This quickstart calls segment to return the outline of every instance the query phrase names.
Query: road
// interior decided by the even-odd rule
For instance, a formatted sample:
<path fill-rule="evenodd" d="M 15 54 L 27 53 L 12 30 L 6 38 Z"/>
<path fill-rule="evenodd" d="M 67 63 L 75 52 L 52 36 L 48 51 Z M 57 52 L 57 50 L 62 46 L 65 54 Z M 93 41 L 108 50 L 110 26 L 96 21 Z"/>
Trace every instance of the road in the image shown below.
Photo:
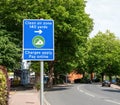
<path fill-rule="evenodd" d="M 101 87 L 101 85 L 89 84 L 71 84 L 73 85 L 65 86 L 58 86 L 53 88 L 53 89 L 46 92 L 45 93 L 45 100 L 47 100 L 48 105 L 120 105 L 120 90 L 114 89 L 110 87 Z"/>

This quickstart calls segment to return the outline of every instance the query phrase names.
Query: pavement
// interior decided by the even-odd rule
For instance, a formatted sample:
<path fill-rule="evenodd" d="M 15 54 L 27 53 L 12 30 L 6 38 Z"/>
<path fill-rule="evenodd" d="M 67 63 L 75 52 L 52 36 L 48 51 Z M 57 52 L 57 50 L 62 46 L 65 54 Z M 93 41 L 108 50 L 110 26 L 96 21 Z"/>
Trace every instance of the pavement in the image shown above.
<path fill-rule="evenodd" d="M 10 92 L 9 101 L 9 105 L 40 105 L 40 92 L 35 89 L 30 89 L 18 88 L 20 89 L 15 89 L 11 91 Z"/>
<path fill-rule="evenodd" d="M 111 84 L 111 87 L 116 89 L 120 89 L 120 86 L 113 84 Z"/>
<path fill-rule="evenodd" d="M 40 105 L 40 92 L 35 89 L 31 88 L 33 89 L 18 88 L 20 89 L 16 88 L 18 89 L 14 89 L 10 91 L 9 104 L 10 105 Z M 116 84 L 111 84 L 111 87 L 116 89 L 120 89 L 120 86 L 114 85 Z M 48 105 L 47 102 L 46 105 Z"/>

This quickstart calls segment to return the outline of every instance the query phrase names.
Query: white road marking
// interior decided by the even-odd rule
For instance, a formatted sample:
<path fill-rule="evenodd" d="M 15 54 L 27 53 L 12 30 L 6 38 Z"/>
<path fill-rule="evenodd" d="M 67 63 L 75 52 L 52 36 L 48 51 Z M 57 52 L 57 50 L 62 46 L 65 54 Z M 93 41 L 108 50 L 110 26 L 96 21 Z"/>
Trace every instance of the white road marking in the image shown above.
<path fill-rule="evenodd" d="M 85 94 L 91 96 L 91 97 L 95 97 L 95 96 L 89 93 L 85 92 Z"/>
<path fill-rule="evenodd" d="M 83 90 L 79 90 L 81 92 L 85 92 Z"/>
<path fill-rule="evenodd" d="M 80 88 L 81 87 L 83 86 L 78 86 L 77 89 L 78 91 L 92 97 L 94 97 L 96 96 L 92 94 L 85 91 Z M 104 101 L 115 104 L 120 105 L 120 102 L 115 101 L 113 100 L 105 99 Z"/>
<path fill-rule="evenodd" d="M 84 92 L 83 89 L 82 91 L 78 85 L 77 90 L 80 92 Z"/>
<path fill-rule="evenodd" d="M 120 103 L 115 101 L 106 99 L 105 101 L 109 102 L 120 105 Z"/>
<path fill-rule="evenodd" d="M 44 95 L 44 103 L 46 105 L 51 105 L 47 100 Z M 45 96 L 46 93 L 44 93 Z"/>
<path fill-rule="evenodd" d="M 79 87 L 78 85 L 77 90 L 89 96 L 94 97 L 96 97 L 94 95 L 87 92 L 85 92 L 85 91 L 80 89 L 80 85 Z"/>

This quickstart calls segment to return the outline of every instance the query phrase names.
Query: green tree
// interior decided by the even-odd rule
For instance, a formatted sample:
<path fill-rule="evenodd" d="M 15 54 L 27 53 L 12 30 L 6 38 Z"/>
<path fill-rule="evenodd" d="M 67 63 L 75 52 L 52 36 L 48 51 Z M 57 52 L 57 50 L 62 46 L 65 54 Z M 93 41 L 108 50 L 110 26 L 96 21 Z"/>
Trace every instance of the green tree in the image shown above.
<path fill-rule="evenodd" d="M 114 33 L 111 33 L 111 32 L 107 30 L 105 33 L 99 32 L 95 37 L 88 40 L 88 65 L 89 71 L 90 73 L 94 72 L 101 73 L 103 75 L 105 74 L 109 76 L 111 80 L 111 76 L 116 75 L 120 73 L 120 59 L 119 61 L 120 55 L 119 56 L 120 52 L 120 40 L 115 37 Z"/>
<path fill-rule="evenodd" d="M 6 31 L 4 26 L 2 24 L 0 27 L 0 65 L 6 66 L 7 68 L 11 69 L 15 68 L 19 66 L 19 63 L 15 63 L 18 62 L 21 55 L 20 50 L 17 46 L 18 45 L 15 45 L 14 41 L 13 43 L 13 38 L 10 37 L 12 36 L 10 35 L 15 34 L 7 31 Z"/>
<path fill-rule="evenodd" d="M 21 31 L 22 33 L 22 23 L 23 19 L 42 19 L 40 18 L 47 19 L 53 19 L 55 22 L 55 61 L 53 62 L 48 62 L 49 74 L 51 82 L 52 80 L 52 76 L 53 72 L 55 72 L 54 70 L 54 66 L 60 70 L 56 69 L 58 71 L 57 72 L 61 72 L 61 70 L 67 71 L 69 69 L 73 67 L 73 63 L 76 59 L 77 57 L 76 55 L 78 51 L 79 47 L 83 46 L 84 42 L 85 44 L 87 40 L 87 38 L 93 27 L 93 22 L 89 15 L 85 13 L 85 1 L 83 0 L 23 0 L 5 0 L 4 2 L 0 2 L 1 6 L 0 7 L 0 19 L 2 23 L 6 25 L 7 29 L 7 30 L 17 33 L 13 36 L 20 40 L 19 45 L 20 46 L 22 38 Z M 61 65 L 61 69 L 60 67 L 59 65 Z"/>

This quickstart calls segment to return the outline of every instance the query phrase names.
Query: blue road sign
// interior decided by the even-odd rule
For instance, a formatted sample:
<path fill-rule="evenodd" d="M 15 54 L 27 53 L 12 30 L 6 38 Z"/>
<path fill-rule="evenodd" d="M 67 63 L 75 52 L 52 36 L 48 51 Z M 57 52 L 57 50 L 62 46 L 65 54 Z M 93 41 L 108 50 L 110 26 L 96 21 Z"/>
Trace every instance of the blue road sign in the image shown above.
<path fill-rule="evenodd" d="M 39 60 L 37 61 L 47 61 L 54 60 L 54 21 L 52 20 L 46 20 L 42 19 L 44 20 L 38 19 L 24 19 L 23 22 L 23 60 L 35 61 Z"/>

